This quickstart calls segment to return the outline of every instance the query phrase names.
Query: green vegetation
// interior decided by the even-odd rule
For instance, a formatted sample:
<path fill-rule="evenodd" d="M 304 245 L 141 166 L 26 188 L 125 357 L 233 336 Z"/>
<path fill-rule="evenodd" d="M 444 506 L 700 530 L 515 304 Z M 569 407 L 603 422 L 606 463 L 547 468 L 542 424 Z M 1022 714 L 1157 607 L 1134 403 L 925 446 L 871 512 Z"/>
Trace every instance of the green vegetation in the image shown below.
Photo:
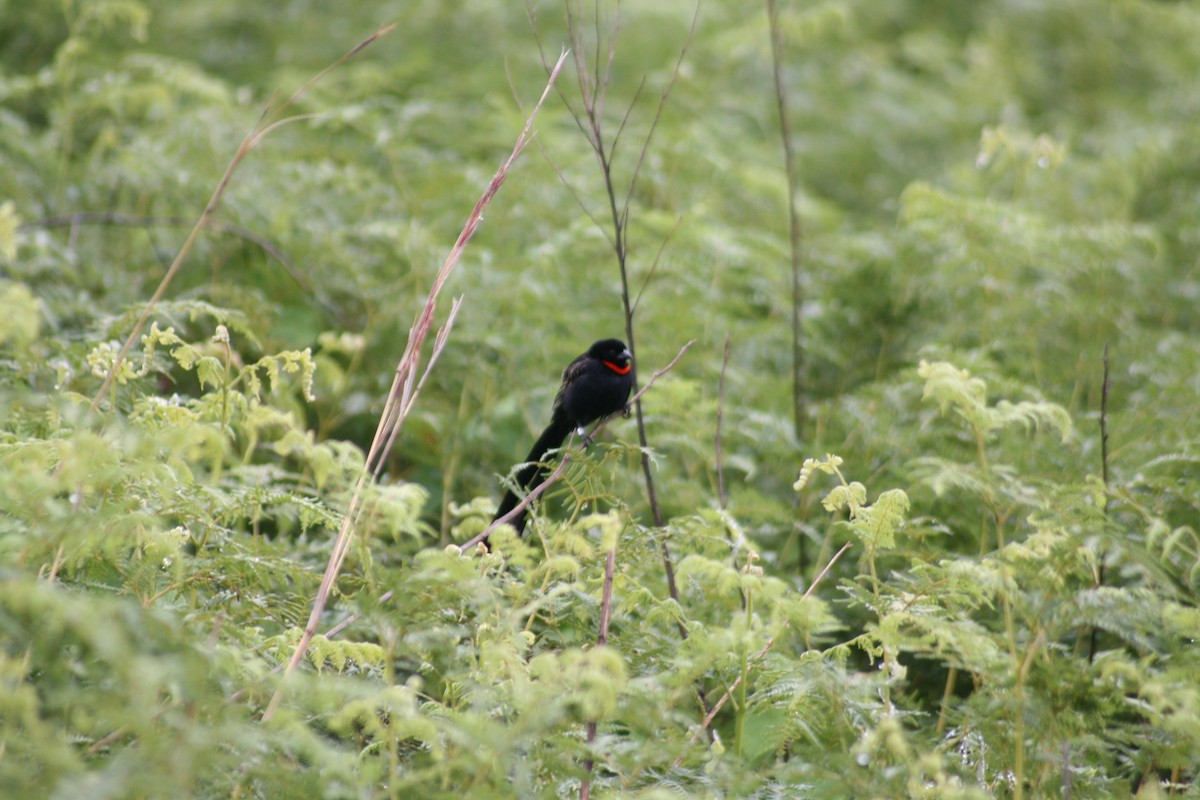
<path fill-rule="evenodd" d="M 694 4 L 645 0 L 589 6 L 492 2 L 337 4 L 143 0 L 0 1 L 0 796 L 9 797 L 987 797 L 1200 797 L 1200 314 L 1200 92 L 1200 8 L 1156 0 L 1018 0 L 778 3 L 777 31 L 800 228 L 802 396 L 793 395 L 793 294 L 786 177 L 767 6 L 718 0 Z M 646 451 L 635 420 L 613 420 L 546 494 L 525 541 L 498 529 L 491 554 L 456 548 L 484 530 L 507 473 L 545 421 L 561 367 L 595 339 L 626 334 L 616 242 L 624 244 L 641 382 L 697 340 L 642 398 Z M 521 155 L 444 289 L 435 325 L 463 298 L 445 346 L 374 482 L 362 489 L 346 558 L 302 663 L 284 679 L 355 491 L 408 334 L 465 219 L 517 139 L 571 20 L 577 44 Z M 218 205 L 120 365 L 117 356 L 259 116 L 389 22 L 397 27 L 308 86 L 239 163 Z M 607 175 L 589 144 L 577 68 L 605 69 L 613 53 L 598 120 L 612 157 Z M 617 240 L 605 179 L 629 216 Z M 658 508 L 649 501 L 642 456 L 648 453 Z"/>

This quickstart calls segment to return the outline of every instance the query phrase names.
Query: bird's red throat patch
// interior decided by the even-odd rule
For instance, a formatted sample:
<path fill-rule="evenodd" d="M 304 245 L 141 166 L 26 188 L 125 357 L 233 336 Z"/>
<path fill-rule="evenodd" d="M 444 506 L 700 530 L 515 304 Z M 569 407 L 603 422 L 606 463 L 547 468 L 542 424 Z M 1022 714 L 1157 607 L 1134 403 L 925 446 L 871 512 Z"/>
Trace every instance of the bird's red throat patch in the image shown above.
<path fill-rule="evenodd" d="M 631 371 L 632 364 L 628 363 L 623 366 L 621 366 L 613 362 L 607 361 L 601 362 L 612 371 L 620 375 L 626 375 Z"/>

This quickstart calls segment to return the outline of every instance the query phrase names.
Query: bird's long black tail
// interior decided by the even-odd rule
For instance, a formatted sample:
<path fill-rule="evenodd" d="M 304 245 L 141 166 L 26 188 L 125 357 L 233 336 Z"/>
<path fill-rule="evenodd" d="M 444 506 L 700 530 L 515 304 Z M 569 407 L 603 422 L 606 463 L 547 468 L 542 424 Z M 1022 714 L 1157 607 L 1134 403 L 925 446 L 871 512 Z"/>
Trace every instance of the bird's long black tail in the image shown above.
<path fill-rule="evenodd" d="M 548 471 L 541 463 L 549 450 L 560 447 L 571 430 L 571 424 L 561 415 L 556 413 L 549 424 L 536 441 L 525 460 L 526 464 L 516 473 L 515 482 L 523 494 L 538 485 Z M 509 490 L 500 503 L 494 519 L 499 519 L 508 513 L 519 504 L 521 498 L 515 490 Z M 520 533 L 523 533 L 526 520 L 526 510 L 523 509 L 508 522 Z"/>

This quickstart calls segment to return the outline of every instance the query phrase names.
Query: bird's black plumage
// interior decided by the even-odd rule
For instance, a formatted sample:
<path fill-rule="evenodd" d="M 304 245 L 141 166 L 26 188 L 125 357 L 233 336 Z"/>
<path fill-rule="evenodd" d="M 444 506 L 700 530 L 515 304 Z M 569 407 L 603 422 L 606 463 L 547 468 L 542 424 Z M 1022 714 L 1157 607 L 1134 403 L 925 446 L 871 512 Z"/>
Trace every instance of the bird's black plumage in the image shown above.
<path fill-rule="evenodd" d="M 624 410 L 633 384 L 633 356 L 623 342 L 617 339 L 604 339 L 596 342 L 583 354 L 572 361 L 563 371 L 561 386 L 553 404 L 550 422 L 531 448 L 524 465 L 517 473 L 515 482 L 523 493 L 538 484 L 547 471 L 541 462 L 547 452 L 560 446 L 572 429 L 583 433 L 585 427 L 592 422 Z M 500 503 L 495 518 L 499 519 L 514 509 L 521 500 L 516 491 L 509 490 Z M 526 514 L 523 510 L 509 521 L 519 532 L 523 532 Z"/>

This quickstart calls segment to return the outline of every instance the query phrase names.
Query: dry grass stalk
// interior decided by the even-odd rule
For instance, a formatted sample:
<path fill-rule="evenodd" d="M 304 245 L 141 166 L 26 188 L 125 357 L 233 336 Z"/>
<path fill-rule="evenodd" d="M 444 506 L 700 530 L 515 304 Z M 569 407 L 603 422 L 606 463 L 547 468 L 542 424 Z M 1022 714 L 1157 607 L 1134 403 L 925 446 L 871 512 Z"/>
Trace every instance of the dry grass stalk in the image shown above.
<path fill-rule="evenodd" d="M 512 166 L 532 136 L 532 124 L 550 91 L 568 54 L 564 50 L 551 73 L 541 96 L 530 114 L 509 156 L 497 171 L 470 213 L 464 226 L 437 275 L 422 308 L 413 323 L 405 350 L 396 368 L 394 378 L 371 445 L 311 609 L 309 619 L 284 672 L 284 682 L 302 659 L 316 631 L 353 537 L 362 509 L 364 491 L 379 475 L 401 426 L 413 407 L 421 389 L 448 340 L 449 333 L 460 306 L 461 298 L 455 299 L 445 322 L 436 334 L 433 351 L 418 379 L 422 348 L 434 321 L 438 297 L 449 276 L 460 260 L 466 246 L 482 221 L 484 211 L 498 192 Z M 282 695 L 282 684 L 264 711 L 263 721 L 269 720 L 279 705 Z"/>

